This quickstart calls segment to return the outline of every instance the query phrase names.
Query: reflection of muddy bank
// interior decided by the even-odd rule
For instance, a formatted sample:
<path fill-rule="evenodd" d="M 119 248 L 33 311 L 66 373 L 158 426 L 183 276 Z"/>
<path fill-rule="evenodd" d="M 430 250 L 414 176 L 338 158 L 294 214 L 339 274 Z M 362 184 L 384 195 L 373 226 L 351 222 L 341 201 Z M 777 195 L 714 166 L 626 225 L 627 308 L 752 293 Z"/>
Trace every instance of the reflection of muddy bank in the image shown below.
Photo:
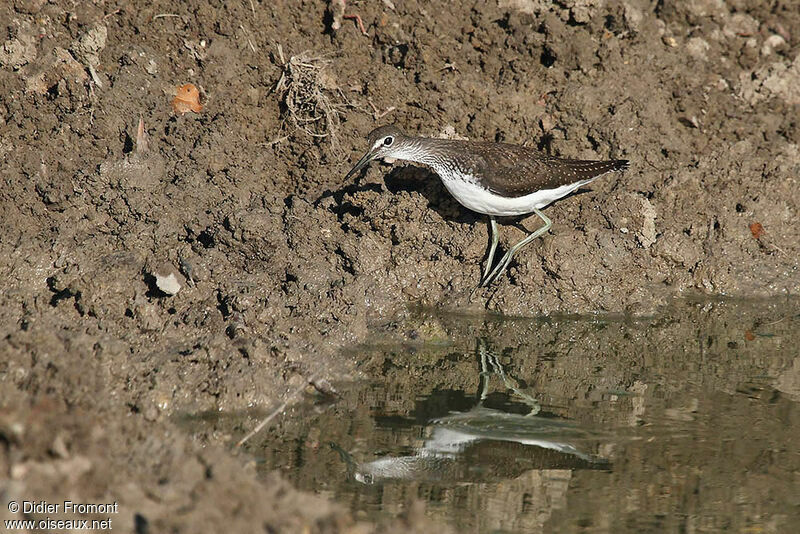
<path fill-rule="evenodd" d="M 469 340 L 478 335 L 490 338 L 507 372 L 525 383 L 525 392 L 536 397 L 545 409 L 571 417 L 571 410 L 611 399 L 616 404 L 635 404 L 640 394 L 659 395 L 683 391 L 690 385 L 732 393 L 754 380 L 761 382 L 769 376 L 771 386 L 793 397 L 798 394 L 794 379 L 796 355 L 790 347 L 796 339 L 798 302 L 789 299 L 780 301 L 678 301 L 650 319 L 628 319 L 619 316 L 572 319 L 555 317 L 540 320 L 510 319 L 474 316 L 450 316 L 434 312 L 418 314 L 409 325 L 390 326 L 388 333 L 411 349 L 406 353 L 390 352 L 370 364 L 394 383 L 393 373 L 402 371 L 403 366 L 417 364 L 423 367 L 418 380 L 432 388 L 443 378 L 434 365 L 418 355 L 420 340 L 430 339 L 450 343 L 449 352 L 468 351 Z M 570 399 L 570 407 L 560 405 L 561 399 Z"/>
<path fill-rule="evenodd" d="M 331 491 L 355 509 L 378 515 L 396 510 L 412 495 L 424 496 L 431 513 L 460 528 L 506 528 L 532 532 L 544 529 L 568 530 L 586 522 L 607 524 L 620 531 L 652 528 L 661 513 L 671 521 L 690 515 L 695 521 L 754 520 L 756 509 L 782 510 L 794 485 L 792 471 L 800 466 L 789 452 L 799 436 L 800 411 L 788 384 L 795 383 L 800 310 L 797 304 L 722 302 L 694 304 L 683 302 L 656 319 L 638 321 L 550 319 L 543 321 L 413 314 L 374 333 L 375 343 L 354 351 L 369 382 L 341 386 L 342 400 L 328 407 L 302 408 L 280 422 L 277 434 L 252 444 L 251 451 L 307 489 Z M 486 366 L 474 348 L 476 335 L 490 339 L 493 366 Z M 738 517 L 730 504 L 736 497 L 754 504 Z M 763 492 L 769 480 L 784 485 L 764 502 Z M 342 462 L 340 453 L 325 446 L 331 440 L 348 453 L 351 465 Z M 772 474 L 753 477 L 755 461 Z M 708 494 L 695 492 L 698 483 Z"/>

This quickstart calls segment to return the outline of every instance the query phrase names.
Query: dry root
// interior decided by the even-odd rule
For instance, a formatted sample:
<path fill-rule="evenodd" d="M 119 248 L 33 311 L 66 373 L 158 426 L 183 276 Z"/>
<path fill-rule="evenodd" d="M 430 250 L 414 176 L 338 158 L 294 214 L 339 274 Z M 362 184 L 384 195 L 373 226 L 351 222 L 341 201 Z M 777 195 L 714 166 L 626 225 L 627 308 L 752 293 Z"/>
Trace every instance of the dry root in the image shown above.
<path fill-rule="evenodd" d="M 275 89 L 280 98 L 284 108 L 285 117 L 295 128 L 314 138 L 328 138 L 334 151 L 338 148 L 338 131 L 340 124 L 340 115 L 344 110 L 347 101 L 333 78 L 326 70 L 331 61 L 323 56 L 313 56 L 308 51 L 292 57 L 287 61 L 284 60 L 281 46 L 278 51 L 284 69 Z"/>

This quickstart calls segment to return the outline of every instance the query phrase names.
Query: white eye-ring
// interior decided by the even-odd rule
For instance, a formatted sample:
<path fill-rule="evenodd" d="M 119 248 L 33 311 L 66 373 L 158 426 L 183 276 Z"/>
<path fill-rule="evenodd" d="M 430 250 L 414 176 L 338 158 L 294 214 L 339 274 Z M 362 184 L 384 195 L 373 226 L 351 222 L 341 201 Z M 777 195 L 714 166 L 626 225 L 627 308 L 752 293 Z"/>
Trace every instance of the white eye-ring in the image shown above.
<path fill-rule="evenodd" d="M 392 136 L 388 136 L 384 138 L 383 143 L 384 146 L 388 147 L 392 145 L 394 141 L 394 139 Z"/>

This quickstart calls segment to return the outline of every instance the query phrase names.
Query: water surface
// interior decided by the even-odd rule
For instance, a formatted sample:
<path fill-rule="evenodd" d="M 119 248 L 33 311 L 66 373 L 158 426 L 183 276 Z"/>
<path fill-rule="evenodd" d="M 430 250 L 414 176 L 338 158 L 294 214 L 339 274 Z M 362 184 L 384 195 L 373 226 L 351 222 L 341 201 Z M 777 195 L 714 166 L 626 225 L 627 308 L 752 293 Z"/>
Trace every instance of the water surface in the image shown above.
<path fill-rule="evenodd" d="M 334 402 L 309 396 L 247 445 L 265 473 L 276 469 L 302 489 L 323 494 L 350 507 L 358 517 L 380 521 L 397 515 L 414 499 L 425 501 L 428 514 L 463 532 L 771 532 L 788 532 L 800 523 L 800 307 L 797 302 L 681 302 L 653 319 L 593 318 L 530 320 L 456 316 L 422 312 L 376 327 L 371 342 L 347 350 L 357 361 L 363 380 L 336 385 L 341 397 Z M 238 423 L 244 429 L 253 427 L 252 417 Z"/>

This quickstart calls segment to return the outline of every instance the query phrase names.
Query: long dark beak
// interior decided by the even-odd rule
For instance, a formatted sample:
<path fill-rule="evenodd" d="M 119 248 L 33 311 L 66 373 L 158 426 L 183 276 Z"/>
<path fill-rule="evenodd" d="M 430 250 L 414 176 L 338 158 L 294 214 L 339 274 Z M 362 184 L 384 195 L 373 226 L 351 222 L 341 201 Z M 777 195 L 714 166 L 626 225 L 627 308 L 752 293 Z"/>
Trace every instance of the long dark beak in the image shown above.
<path fill-rule="evenodd" d="M 365 154 L 355 165 L 347 174 L 345 178 L 345 181 L 349 180 L 352 176 L 364 167 L 373 159 L 373 155 L 371 151 Z"/>

